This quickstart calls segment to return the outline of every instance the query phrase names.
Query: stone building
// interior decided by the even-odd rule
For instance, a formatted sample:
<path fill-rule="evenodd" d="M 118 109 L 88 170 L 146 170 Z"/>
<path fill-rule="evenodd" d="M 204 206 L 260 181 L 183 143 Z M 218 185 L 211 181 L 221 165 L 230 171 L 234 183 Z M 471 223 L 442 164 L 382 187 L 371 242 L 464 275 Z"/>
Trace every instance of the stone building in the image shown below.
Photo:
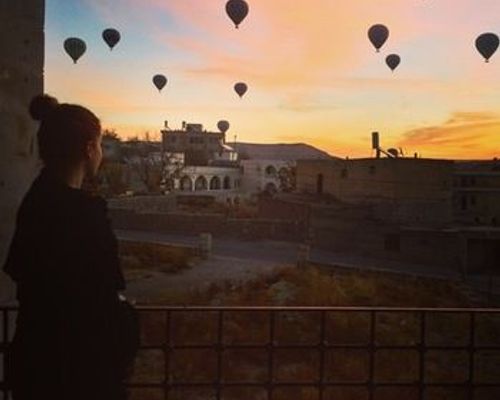
<path fill-rule="evenodd" d="M 186 165 L 194 165 L 199 166 L 208 165 L 210 161 L 217 157 L 217 154 L 221 154 L 224 152 L 225 138 L 225 134 L 221 132 L 208 132 L 203 129 L 203 125 L 199 124 L 186 123 L 184 122 L 181 130 L 171 130 L 165 129 L 161 131 L 162 139 L 163 151 L 169 153 L 183 153 L 185 156 L 185 161 Z"/>
<path fill-rule="evenodd" d="M 28 105 L 34 96 L 43 92 L 44 34 L 44 0 L 0 0 L 0 77 L 0 197 L 1 201 L 0 222 L 0 265 L 3 265 L 8 247 L 10 243 L 15 222 L 15 216 L 22 197 L 31 183 L 39 167 L 36 145 L 35 134 L 37 125 L 32 121 L 28 113 Z M 13 284 L 0 271 L 0 302 L 13 298 Z"/>
<path fill-rule="evenodd" d="M 453 165 L 452 161 L 408 158 L 375 158 L 371 159 L 337 160 L 298 160 L 297 165 L 297 193 L 329 196 L 347 204 L 368 205 L 372 206 L 376 216 L 389 222 L 429 225 L 444 225 L 452 221 L 451 203 L 452 199 L 452 177 Z"/>
<path fill-rule="evenodd" d="M 242 189 L 252 196 L 264 192 L 272 194 L 282 191 L 283 180 L 279 177 L 286 177 L 295 166 L 295 162 L 291 161 L 277 160 L 252 159 L 250 160 L 242 160 L 240 163 L 242 170 Z"/>
<path fill-rule="evenodd" d="M 477 161 L 455 162 L 455 166 L 453 180 L 453 205 L 454 217 L 457 222 L 468 225 L 479 225 L 500 226 L 500 161 L 495 160 L 493 161 Z"/>
<path fill-rule="evenodd" d="M 239 168 L 232 167 L 194 166 L 186 166 L 182 168 L 179 176 L 173 184 L 176 192 L 184 196 L 204 196 L 208 195 L 220 202 L 237 202 L 242 198 L 241 185 L 241 172 Z"/>

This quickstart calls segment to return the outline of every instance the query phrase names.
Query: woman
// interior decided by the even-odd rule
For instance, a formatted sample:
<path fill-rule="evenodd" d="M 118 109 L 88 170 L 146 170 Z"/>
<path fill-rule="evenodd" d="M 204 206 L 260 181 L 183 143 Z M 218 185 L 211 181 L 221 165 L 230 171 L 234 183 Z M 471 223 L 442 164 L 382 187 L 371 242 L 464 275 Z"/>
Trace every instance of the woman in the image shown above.
<path fill-rule="evenodd" d="M 26 195 L 18 212 L 16 229 L 4 269 L 16 283 L 19 308 L 16 331 L 7 362 L 7 378 L 13 393 L 13 400 L 58 399 L 114 400 L 127 398 L 123 382 L 135 354 L 138 342 L 137 322 L 129 307 L 119 300 L 119 291 L 126 289 L 117 254 L 117 243 L 107 218 L 105 201 L 81 189 L 84 178 L 95 176 L 102 160 L 100 121 L 89 109 L 76 105 L 58 104 L 57 100 L 48 96 L 38 96 L 31 102 L 30 111 L 33 118 L 40 121 L 38 136 L 39 151 L 44 167 Z"/>

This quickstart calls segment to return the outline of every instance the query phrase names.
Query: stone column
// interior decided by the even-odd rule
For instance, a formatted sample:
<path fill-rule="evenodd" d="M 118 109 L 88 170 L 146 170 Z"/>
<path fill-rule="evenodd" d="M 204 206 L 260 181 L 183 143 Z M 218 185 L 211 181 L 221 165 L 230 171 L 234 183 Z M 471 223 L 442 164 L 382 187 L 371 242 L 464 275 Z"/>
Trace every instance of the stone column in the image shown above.
<path fill-rule="evenodd" d="M 44 0 L 0 0 L 0 265 L 3 266 L 14 228 L 16 212 L 20 202 L 35 175 L 38 167 L 35 135 L 36 125 L 31 119 L 28 113 L 28 106 L 33 96 L 43 92 L 44 34 Z M 11 300 L 14 295 L 12 282 L 0 271 L 0 303 Z"/>
<path fill-rule="evenodd" d="M 201 233 L 200 236 L 200 253 L 201 257 L 205 259 L 209 258 L 212 252 L 212 234 L 210 233 Z"/>

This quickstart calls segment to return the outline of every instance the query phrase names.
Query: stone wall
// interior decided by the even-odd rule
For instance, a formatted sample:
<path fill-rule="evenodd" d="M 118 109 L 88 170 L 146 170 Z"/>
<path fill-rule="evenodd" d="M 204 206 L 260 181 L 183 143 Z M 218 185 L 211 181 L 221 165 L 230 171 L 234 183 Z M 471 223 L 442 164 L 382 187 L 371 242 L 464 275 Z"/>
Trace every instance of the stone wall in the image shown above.
<path fill-rule="evenodd" d="M 44 32 L 44 0 L 0 0 L 0 164 L 0 264 L 3 265 L 14 227 L 16 212 L 21 199 L 29 186 L 36 172 L 37 162 L 35 134 L 36 126 L 29 116 L 27 109 L 32 97 L 43 92 Z M 0 302 L 7 301 L 13 298 L 13 284 L 4 274 L 0 271 Z"/>
<path fill-rule="evenodd" d="M 286 221 L 263 219 L 232 219 L 220 214 L 161 213 L 137 213 L 131 210 L 117 209 L 110 209 L 109 213 L 114 229 L 148 231 L 152 232 L 197 235 L 204 233 L 211 233 L 215 236 L 254 240 L 268 239 L 298 242 L 304 240 L 306 232 L 305 224 L 297 221 Z"/>
<path fill-rule="evenodd" d="M 176 207 L 176 197 L 173 195 L 160 195 L 156 196 L 142 196 L 126 197 L 109 199 L 108 204 L 109 208 L 130 210 L 138 212 L 158 212 L 162 213 L 175 211 Z"/>
<path fill-rule="evenodd" d="M 311 205 L 304 203 L 288 201 L 284 199 L 276 198 L 268 196 L 260 196 L 258 200 L 258 214 L 259 218 L 267 219 L 288 220 L 288 221 L 292 220 L 308 222 Z"/>

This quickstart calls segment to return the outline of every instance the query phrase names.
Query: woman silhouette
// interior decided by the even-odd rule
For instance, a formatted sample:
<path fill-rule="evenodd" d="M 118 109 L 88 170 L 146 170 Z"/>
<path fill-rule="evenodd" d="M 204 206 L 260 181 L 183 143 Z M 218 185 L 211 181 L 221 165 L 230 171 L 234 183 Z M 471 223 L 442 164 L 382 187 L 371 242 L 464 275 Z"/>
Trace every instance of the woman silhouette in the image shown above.
<path fill-rule="evenodd" d="M 78 105 L 60 104 L 50 96 L 38 96 L 31 102 L 30 111 L 33 118 L 41 122 L 38 133 L 39 151 L 44 167 L 24 198 L 17 215 L 17 225 L 4 269 L 16 283 L 19 306 L 16 332 L 7 356 L 7 381 L 12 391 L 14 400 L 57 399 L 112 400 L 126 398 L 126 391 L 123 383 L 134 357 L 138 342 L 138 327 L 133 310 L 119 299 L 119 291 L 126 289 L 118 258 L 116 239 L 111 229 L 104 200 L 81 189 L 85 177 L 95 176 L 102 159 L 100 121 L 91 111 Z"/>

